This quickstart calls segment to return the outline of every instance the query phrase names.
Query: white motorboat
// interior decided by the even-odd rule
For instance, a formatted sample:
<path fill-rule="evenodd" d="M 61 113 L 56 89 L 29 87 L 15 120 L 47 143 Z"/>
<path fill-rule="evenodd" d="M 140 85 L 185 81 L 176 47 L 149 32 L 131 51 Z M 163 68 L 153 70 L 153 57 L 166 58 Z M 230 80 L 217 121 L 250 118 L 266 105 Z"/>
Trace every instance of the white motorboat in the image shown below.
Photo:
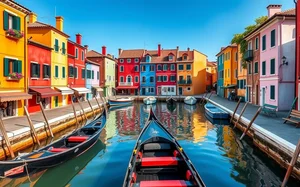
<path fill-rule="evenodd" d="M 187 96 L 184 100 L 184 103 L 187 104 L 192 105 L 196 104 L 197 100 L 196 98 L 191 96 Z"/>
<path fill-rule="evenodd" d="M 148 105 L 155 104 L 157 100 L 155 97 L 151 96 L 147 97 L 143 99 L 144 104 Z"/>

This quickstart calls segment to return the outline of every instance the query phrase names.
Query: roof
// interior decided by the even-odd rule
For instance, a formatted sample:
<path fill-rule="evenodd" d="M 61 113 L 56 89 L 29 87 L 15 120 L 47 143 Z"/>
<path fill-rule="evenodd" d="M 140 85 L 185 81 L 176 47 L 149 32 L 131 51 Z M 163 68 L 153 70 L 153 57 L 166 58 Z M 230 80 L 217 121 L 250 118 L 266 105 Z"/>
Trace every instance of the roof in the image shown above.
<path fill-rule="evenodd" d="M 71 40 L 69 40 L 67 41 L 83 49 L 85 49 L 85 47 Z"/>
<path fill-rule="evenodd" d="M 207 66 L 210 67 L 216 67 L 217 65 L 217 63 L 215 62 L 211 62 L 207 61 Z"/>
<path fill-rule="evenodd" d="M 87 52 L 86 56 L 90 58 L 96 57 L 103 58 L 103 57 L 108 58 L 114 61 L 116 60 L 109 55 L 104 55 L 94 50 L 91 50 Z"/>
<path fill-rule="evenodd" d="M 99 66 L 99 64 L 98 63 L 88 59 L 86 59 L 86 63 L 94 64 L 95 65 Z"/>
<path fill-rule="evenodd" d="M 30 41 L 28 38 L 28 44 L 35 45 L 35 46 L 43 48 L 47 50 L 52 50 L 54 49 L 48 46 L 35 41 L 34 42 L 31 38 Z"/>
<path fill-rule="evenodd" d="M 231 44 L 225 47 L 222 47 L 221 50 L 216 56 L 219 56 L 222 52 L 228 48 L 231 48 L 229 47 L 233 48 L 237 47 L 237 44 L 233 43 L 235 44 Z"/>
<path fill-rule="evenodd" d="M 146 49 L 145 53 L 145 57 L 148 53 L 151 57 L 151 62 L 155 63 L 160 62 L 169 62 L 169 54 L 173 54 L 175 57 L 176 60 L 177 58 L 177 49 L 163 49 L 161 50 L 161 54 L 162 55 L 158 56 L 158 52 L 157 50 L 147 51 Z M 145 59 L 144 59 L 141 61 L 145 62 Z M 172 61 L 173 64 L 176 61 Z"/>
<path fill-rule="evenodd" d="M 296 9 L 294 8 L 295 9 L 290 9 L 280 12 L 274 14 L 274 15 L 269 18 L 255 29 L 251 32 L 247 34 L 244 38 L 244 39 L 248 38 L 248 37 L 262 28 L 275 19 L 279 17 L 286 17 L 284 16 L 291 17 L 295 17 L 296 15 Z"/>
<path fill-rule="evenodd" d="M 22 12 L 26 14 L 31 12 L 32 11 L 23 6 L 12 0 L 0 0 L 0 2 L 2 2 Z"/>
<path fill-rule="evenodd" d="M 36 21 L 38 22 L 30 23 L 28 24 L 28 28 L 46 28 L 51 29 L 57 32 L 58 33 L 59 33 L 64 36 L 68 38 L 69 38 L 69 35 L 68 35 L 54 27 L 48 24 L 47 24 L 40 22 Z"/>
<path fill-rule="evenodd" d="M 193 51 L 179 51 L 177 58 L 177 61 L 190 61 L 194 60 L 193 53 L 194 55 Z M 183 60 L 183 58 L 182 58 L 185 53 L 187 56 L 187 60 Z"/>
<path fill-rule="evenodd" d="M 144 53 L 144 49 L 135 49 L 133 50 L 122 50 L 121 55 L 120 53 L 119 58 L 138 58 L 142 57 Z"/>

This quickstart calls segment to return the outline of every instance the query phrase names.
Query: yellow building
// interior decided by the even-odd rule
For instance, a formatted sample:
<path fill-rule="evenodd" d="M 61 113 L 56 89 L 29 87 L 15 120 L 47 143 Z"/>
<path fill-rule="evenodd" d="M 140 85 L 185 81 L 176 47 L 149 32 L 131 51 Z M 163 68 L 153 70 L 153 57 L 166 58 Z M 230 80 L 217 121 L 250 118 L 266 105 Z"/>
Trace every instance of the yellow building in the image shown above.
<path fill-rule="evenodd" d="M 227 98 L 231 89 L 236 89 L 237 85 L 238 75 L 238 55 L 237 46 L 236 44 L 232 44 L 222 49 L 217 56 L 222 53 L 224 54 L 224 83 L 223 81 L 224 88 L 224 92 L 225 98 Z"/>
<path fill-rule="evenodd" d="M 240 96 L 245 97 L 246 95 L 246 88 L 245 88 L 247 77 L 247 69 L 245 68 L 243 68 L 242 63 L 242 54 L 240 52 L 240 45 L 238 45 L 238 80 L 237 84 L 238 90 L 237 95 Z"/>
<path fill-rule="evenodd" d="M 53 48 L 51 52 L 51 86 L 61 92 L 63 94 L 60 96 L 56 96 L 51 98 L 51 108 L 56 107 L 67 105 L 69 100 L 68 95 L 73 94 L 72 90 L 68 88 L 68 64 L 67 41 L 69 36 L 63 32 L 63 17 L 60 16 L 56 17 L 56 28 L 48 24 L 42 23 L 37 21 L 37 14 L 31 13 L 29 17 L 28 33 L 28 37 L 40 43 Z"/>
<path fill-rule="evenodd" d="M 195 95 L 200 94 L 205 92 L 206 88 L 206 66 L 207 56 L 196 50 L 191 51 L 190 52 L 189 47 L 187 51 L 179 51 L 178 53 L 177 64 L 177 79 L 178 95 Z"/>
<path fill-rule="evenodd" d="M 24 113 L 23 107 L 26 103 L 26 99 L 30 99 L 32 97 L 27 92 L 28 85 L 27 78 L 27 67 L 26 63 L 27 45 L 26 43 L 27 39 L 27 27 L 26 18 L 30 11 L 26 8 L 10 0 L 0 0 L 0 7 L 1 17 L 0 22 L 1 26 L 0 33 L 0 58 L 1 62 L 0 75 L 0 117 L 22 116 Z"/>

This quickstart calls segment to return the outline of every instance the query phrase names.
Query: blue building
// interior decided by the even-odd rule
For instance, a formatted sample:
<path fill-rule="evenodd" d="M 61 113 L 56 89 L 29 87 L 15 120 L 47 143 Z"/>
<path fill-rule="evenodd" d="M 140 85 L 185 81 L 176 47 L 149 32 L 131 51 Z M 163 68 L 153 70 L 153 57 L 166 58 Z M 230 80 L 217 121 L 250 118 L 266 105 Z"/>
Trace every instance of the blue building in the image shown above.
<path fill-rule="evenodd" d="M 145 58 L 143 58 L 140 64 L 140 95 L 155 95 L 156 91 L 155 89 L 156 85 L 156 69 L 155 64 L 151 64 L 151 55 L 147 54 L 146 54 Z"/>
<path fill-rule="evenodd" d="M 218 75 L 217 88 L 217 95 L 223 97 L 224 97 L 224 86 L 223 88 L 224 80 L 224 54 L 222 53 L 217 56 L 217 59 L 218 57 L 217 62 Z"/>
<path fill-rule="evenodd" d="M 86 88 L 92 90 L 90 91 L 92 92 L 87 94 L 87 99 L 89 100 L 93 98 L 95 96 L 99 97 L 98 96 L 96 91 L 98 90 L 100 83 L 99 78 L 100 80 L 99 64 L 93 61 L 87 59 L 86 61 L 85 68 L 84 72 L 81 72 L 85 75 L 81 75 L 85 78 L 86 86 Z"/>

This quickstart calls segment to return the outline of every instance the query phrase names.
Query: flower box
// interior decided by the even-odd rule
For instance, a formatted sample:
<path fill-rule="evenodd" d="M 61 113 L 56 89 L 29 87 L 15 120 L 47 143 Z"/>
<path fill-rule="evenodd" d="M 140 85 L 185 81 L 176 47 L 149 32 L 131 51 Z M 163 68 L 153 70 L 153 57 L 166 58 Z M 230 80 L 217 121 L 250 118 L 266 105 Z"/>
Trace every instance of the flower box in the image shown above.
<path fill-rule="evenodd" d="M 13 72 L 15 73 L 10 73 L 6 79 L 6 80 L 11 81 L 18 81 L 24 77 L 21 73 L 19 73 Z"/>
<path fill-rule="evenodd" d="M 17 40 L 22 38 L 24 35 L 24 33 L 20 31 L 14 29 L 10 29 L 6 31 L 6 37 Z"/>
<path fill-rule="evenodd" d="M 21 79 L 17 78 L 7 77 L 6 80 L 9 81 L 19 81 Z"/>

